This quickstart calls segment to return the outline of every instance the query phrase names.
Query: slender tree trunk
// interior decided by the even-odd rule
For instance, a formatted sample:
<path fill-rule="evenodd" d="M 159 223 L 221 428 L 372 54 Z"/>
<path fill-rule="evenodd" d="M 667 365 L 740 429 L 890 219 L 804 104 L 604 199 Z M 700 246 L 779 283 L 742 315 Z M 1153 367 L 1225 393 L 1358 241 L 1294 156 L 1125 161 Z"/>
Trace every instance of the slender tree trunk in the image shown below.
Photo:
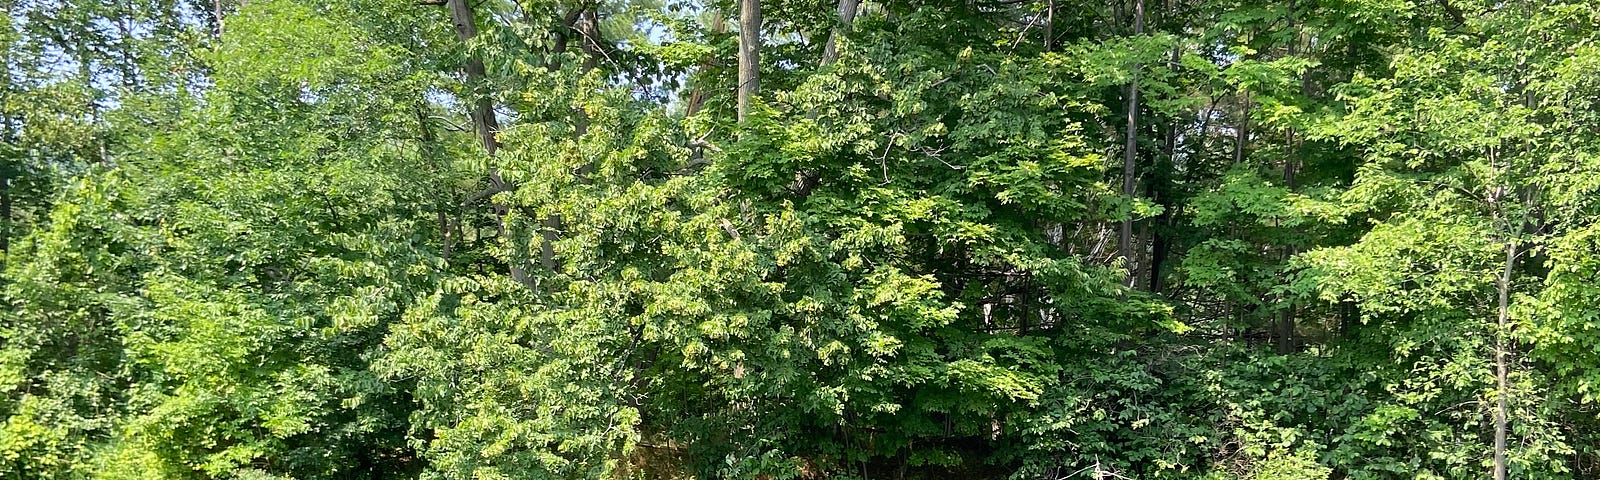
<path fill-rule="evenodd" d="M 1147 272 L 1148 276 L 1148 287 L 1151 293 L 1160 293 L 1164 287 L 1162 280 L 1161 270 L 1165 263 L 1165 258 L 1169 253 L 1168 239 L 1157 229 L 1152 232 L 1151 261 Z M 1164 212 L 1161 217 L 1163 221 L 1168 216 Z"/>
<path fill-rule="evenodd" d="M 492 157 L 496 152 L 498 147 L 495 135 L 499 128 L 498 121 L 494 114 L 490 98 L 480 92 L 486 75 L 486 70 L 481 58 L 476 55 L 471 55 L 463 67 L 467 78 L 467 86 L 473 108 L 470 115 L 485 151 Z M 469 42 L 477 33 L 473 12 L 467 0 L 447 0 L 453 25 L 459 39 L 464 43 Z M 498 172 L 491 175 L 498 177 Z"/>
<path fill-rule="evenodd" d="M 1497 384 L 1494 420 L 1495 427 L 1494 440 L 1494 466 L 1493 479 L 1498 480 L 1505 480 L 1507 471 L 1506 456 L 1508 429 L 1508 398 L 1509 394 L 1508 375 L 1508 363 L 1509 296 L 1511 279 L 1517 251 L 1515 240 L 1508 233 L 1505 239 L 1505 257 L 1502 271 L 1496 282 L 1498 308 L 1495 341 L 1496 380 Z"/>
<path fill-rule="evenodd" d="M 1279 298 L 1286 303 L 1278 321 L 1277 330 L 1277 354 L 1290 354 L 1295 350 L 1296 308 L 1291 297 L 1285 294 Z M 1291 129 L 1288 133 L 1288 141 L 1286 142 L 1291 149 L 1290 158 L 1285 160 L 1283 178 L 1286 187 L 1291 193 L 1295 187 L 1295 172 L 1297 165 L 1293 157 L 1298 153 L 1293 150 L 1295 146 L 1295 132 Z M 1281 261 L 1284 265 L 1295 255 L 1296 251 L 1293 245 L 1285 245 Z"/>
<path fill-rule="evenodd" d="M 1296 308 L 1292 299 L 1286 294 L 1279 297 L 1286 303 L 1280 315 L 1277 328 L 1277 353 L 1288 354 L 1295 350 Z M 1292 193 L 1296 187 L 1296 174 L 1299 167 L 1298 156 L 1300 148 L 1296 130 L 1292 127 L 1287 130 L 1285 145 L 1290 150 L 1284 161 L 1283 170 L 1283 179 L 1286 189 Z M 1295 58 L 1300 37 L 1299 24 L 1293 13 L 1297 4 L 1292 0 L 1288 3 L 1291 17 L 1289 29 L 1295 33 L 1287 45 L 1287 56 Z M 1286 264 L 1296 253 L 1296 247 L 1290 242 L 1284 248 L 1281 263 Z M 1301 93 L 1305 94 L 1306 80 L 1303 75 L 1300 83 Z"/>
<path fill-rule="evenodd" d="M 839 0 L 837 8 L 837 22 L 825 44 L 821 66 L 826 67 L 838 60 L 837 44 L 841 36 L 849 31 L 850 27 L 854 20 L 859 6 L 859 0 Z"/>
<path fill-rule="evenodd" d="M 93 88 L 95 80 L 94 66 L 94 54 L 87 41 L 87 35 L 77 36 L 74 48 L 74 59 L 77 63 L 78 75 L 86 86 L 90 87 L 86 106 L 92 123 L 98 124 L 99 116 L 98 102 L 101 97 L 101 92 L 97 89 Z M 104 161 L 103 154 L 99 160 Z"/>
<path fill-rule="evenodd" d="M 420 144 L 419 151 L 423 161 L 430 165 L 437 165 L 438 159 L 437 144 L 437 138 L 430 126 L 426 108 L 424 103 L 419 102 L 416 108 L 416 116 L 419 123 Z M 451 236 L 452 228 L 452 220 L 449 213 L 451 201 L 445 199 L 449 197 L 449 192 L 440 196 L 441 200 L 436 203 L 436 220 L 440 231 L 441 251 L 441 256 L 447 265 L 453 253 L 455 238 Z"/>
<path fill-rule="evenodd" d="M 685 116 L 692 116 L 696 114 L 706 97 L 704 87 L 697 82 L 689 96 L 686 105 Z M 719 11 L 713 11 L 713 17 L 710 27 L 711 31 L 719 34 L 727 32 L 725 15 Z M 714 60 L 708 56 L 701 63 L 699 70 L 703 72 L 711 68 Z M 697 146 L 692 154 L 698 159 L 704 152 Z"/>
<path fill-rule="evenodd" d="M 0 256 L 9 252 L 9 241 L 12 234 L 12 191 L 11 187 L 12 177 L 12 158 L 0 158 Z"/>
<path fill-rule="evenodd" d="M 1497 229 L 1496 239 L 1504 244 L 1505 253 L 1503 267 L 1495 282 L 1497 297 L 1497 317 L 1494 340 L 1496 375 L 1496 402 L 1494 410 L 1493 480 L 1505 480 L 1507 472 L 1506 458 L 1509 402 L 1508 368 L 1509 298 L 1517 251 L 1516 232 L 1512 222 L 1505 213 L 1504 202 L 1509 189 L 1501 184 L 1488 193 L 1488 200 L 1493 216 L 1493 228 Z M 1498 151 L 1492 147 L 1488 151 L 1489 164 L 1498 168 Z"/>
<path fill-rule="evenodd" d="M 122 77 L 122 87 L 133 88 L 138 85 L 138 63 L 135 59 L 131 50 L 127 48 L 122 48 L 117 51 L 122 60 L 118 66 Z M 130 18 L 124 18 L 115 22 L 118 28 L 120 37 L 119 41 L 131 43 L 134 39 Z"/>
<path fill-rule="evenodd" d="M 7 146 L 0 149 L 0 266 L 3 266 L 4 254 L 9 253 L 9 241 L 12 234 L 12 200 L 13 152 L 10 146 L 14 144 L 12 122 L 8 116 L 0 114 L 0 142 Z M 10 51 L 9 47 L 0 47 L 0 67 L 4 67 L 5 71 L 0 73 L 0 105 L 8 103 L 11 90 L 11 76 Z M 4 14 L 11 15 L 9 5 Z"/>
<path fill-rule="evenodd" d="M 1347 299 L 1341 299 L 1338 305 L 1338 317 L 1339 321 L 1338 328 L 1338 335 L 1342 337 L 1348 335 L 1357 319 L 1356 304 L 1353 300 Z"/>
<path fill-rule="evenodd" d="M 1169 223 L 1174 206 L 1170 205 L 1169 193 L 1170 173 L 1173 168 L 1176 151 L 1178 130 L 1177 119 L 1171 119 L 1168 125 L 1162 155 L 1158 161 L 1154 173 L 1150 178 L 1148 190 L 1152 200 L 1163 207 L 1162 213 L 1153 220 L 1154 225 L 1150 229 L 1150 258 L 1146 273 L 1148 277 L 1148 290 L 1153 293 L 1158 293 L 1162 290 L 1161 277 L 1161 270 L 1169 250 L 1167 240 L 1162 231 Z M 1174 58 L 1179 53 L 1174 49 Z"/>
<path fill-rule="evenodd" d="M 584 54 L 580 66 L 580 71 L 585 74 L 596 68 L 605 55 L 602 44 L 597 12 L 592 7 L 577 11 L 576 22 L 569 25 L 579 33 L 580 51 Z M 555 271 L 560 265 L 553 248 L 554 242 L 558 240 L 560 231 L 564 228 L 564 222 L 560 214 L 553 214 L 541 220 L 540 239 L 540 265 L 548 271 Z M 574 141 L 580 140 L 586 134 L 590 124 L 590 119 L 586 111 L 578 108 L 573 110 Z M 580 182 L 588 182 L 587 176 L 592 173 L 594 166 L 590 163 L 581 166 L 576 173 Z M 564 42 L 561 46 L 565 48 Z"/>
<path fill-rule="evenodd" d="M 223 34 L 224 24 L 224 12 L 222 2 L 224 0 L 213 0 L 214 30 L 216 36 L 219 37 Z"/>
<path fill-rule="evenodd" d="M 1171 200 L 1171 186 L 1174 181 L 1172 173 L 1175 169 L 1177 161 L 1176 152 L 1178 147 L 1180 117 L 1175 116 L 1167 120 L 1163 150 L 1149 183 L 1149 194 L 1156 203 L 1162 207 L 1162 213 L 1154 220 L 1155 226 L 1151 232 L 1150 241 L 1151 245 L 1150 263 L 1147 269 L 1149 292 L 1158 293 L 1162 290 L 1162 269 L 1169 252 L 1168 240 L 1164 234 L 1164 229 L 1170 227 L 1173 211 L 1176 207 Z M 1178 69 L 1181 57 L 1181 47 L 1175 46 L 1170 53 L 1167 69 Z M 1172 0 L 1169 0 L 1166 6 L 1168 11 L 1173 10 Z M 1200 133 L 1204 135 L 1204 127 Z"/>
<path fill-rule="evenodd" d="M 1248 157 L 1247 147 L 1249 142 L 1250 118 L 1252 106 L 1248 92 L 1243 96 L 1240 114 L 1239 124 L 1235 130 L 1236 138 L 1234 157 L 1234 163 L 1243 163 Z"/>
<path fill-rule="evenodd" d="M 1517 252 L 1517 246 L 1514 239 L 1508 237 L 1505 241 L 1505 257 L 1503 270 L 1497 281 L 1498 306 L 1496 344 L 1496 364 L 1497 398 L 1495 414 L 1494 461 L 1494 480 L 1505 480 L 1507 471 L 1506 458 L 1508 427 L 1508 398 L 1509 394 L 1508 375 L 1508 361 L 1509 297 L 1510 285 Z"/>
<path fill-rule="evenodd" d="M 1244 162 L 1248 156 L 1247 148 L 1249 133 L 1250 100 L 1248 94 L 1245 94 L 1241 107 L 1239 124 L 1235 130 L 1236 140 L 1234 152 L 1234 160 L 1236 164 Z M 1236 321 L 1240 321 L 1240 311 L 1230 298 L 1226 303 L 1229 314 L 1228 316 Z M 1239 239 L 1235 226 L 1230 219 L 1228 239 L 1233 240 Z"/>
<path fill-rule="evenodd" d="M 759 53 L 762 18 L 760 0 L 740 0 L 740 18 L 737 103 L 737 120 L 741 122 L 747 118 L 751 101 L 759 92 Z"/>
<path fill-rule="evenodd" d="M 1046 0 L 1046 4 L 1045 19 L 1043 27 L 1044 39 L 1043 46 L 1044 52 L 1049 52 L 1053 51 L 1054 35 L 1054 15 L 1056 8 L 1056 0 Z"/>
<path fill-rule="evenodd" d="M 1131 200 L 1135 194 L 1135 176 L 1138 147 L 1139 103 L 1139 80 L 1141 65 L 1134 64 L 1133 78 L 1128 87 L 1127 106 L 1127 124 L 1122 193 Z M 1125 281 L 1127 285 L 1133 286 L 1135 281 L 1132 250 L 1132 240 L 1133 224 L 1132 211 L 1122 222 L 1118 244 L 1118 253 L 1129 273 Z M 1134 35 L 1142 35 L 1144 27 L 1144 0 L 1134 0 Z"/>

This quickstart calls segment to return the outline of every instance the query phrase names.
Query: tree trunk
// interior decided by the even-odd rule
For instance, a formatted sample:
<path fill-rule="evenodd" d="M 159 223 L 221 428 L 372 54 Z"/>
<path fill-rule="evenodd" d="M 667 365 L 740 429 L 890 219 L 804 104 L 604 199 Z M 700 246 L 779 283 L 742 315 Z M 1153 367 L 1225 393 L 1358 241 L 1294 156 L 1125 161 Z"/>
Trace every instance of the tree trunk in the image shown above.
<path fill-rule="evenodd" d="M 762 21 L 760 0 L 740 0 L 740 18 L 737 103 L 737 120 L 741 122 L 747 118 L 751 101 L 759 93 L 759 46 Z"/>
<path fill-rule="evenodd" d="M 0 141 L 8 147 L 0 148 L 0 267 L 4 264 L 4 254 L 9 253 L 9 241 L 12 234 L 12 183 L 14 158 L 10 146 L 14 144 L 12 123 L 9 117 L 0 114 Z M 11 78 L 9 71 L 0 74 L 0 96 L 0 106 L 8 102 L 11 90 Z M 9 47 L 0 47 L 0 56 L 0 65 L 10 65 Z"/>
<path fill-rule="evenodd" d="M 597 67 L 601 59 L 606 55 L 604 51 L 605 47 L 600 43 L 601 35 L 599 28 L 598 14 L 592 7 L 584 10 L 577 25 L 581 36 L 580 49 L 584 55 L 581 64 L 581 72 L 586 74 Z M 588 124 L 586 114 L 579 111 L 582 123 L 576 126 L 581 130 L 586 130 Z"/>
<path fill-rule="evenodd" d="M 1285 294 L 1279 298 L 1286 303 L 1280 315 L 1277 327 L 1277 354 L 1291 354 L 1295 348 L 1296 309 L 1292 299 Z M 1292 193 L 1295 187 L 1295 171 L 1298 163 L 1292 158 L 1296 155 L 1295 146 L 1295 132 L 1291 129 L 1288 133 L 1288 139 L 1287 143 L 1291 150 L 1288 159 L 1285 160 L 1283 178 L 1286 188 Z M 1296 251 L 1293 245 L 1285 245 L 1281 262 L 1286 265 L 1290 258 L 1294 256 Z"/>
<path fill-rule="evenodd" d="M 1177 119 L 1170 119 L 1168 125 L 1162 155 L 1158 159 L 1154 174 L 1150 176 L 1148 191 L 1153 200 L 1162 207 L 1162 213 L 1151 222 L 1155 224 L 1150 229 L 1150 252 L 1149 263 L 1145 273 L 1148 277 L 1148 290 L 1153 293 L 1158 293 L 1162 290 L 1161 277 L 1161 270 L 1169 250 L 1166 238 L 1163 234 L 1163 229 L 1168 226 L 1175 206 L 1171 205 L 1169 186 L 1171 180 L 1169 175 L 1174 167 L 1173 159 L 1176 153 L 1178 132 Z M 1176 48 L 1173 53 L 1175 58 L 1178 54 Z"/>
<path fill-rule="evenodd" d="M 438 165 L 437 138 L 430 126 L 425 103 L 419 102 L 415 109 L 416 116 L 419 123 L 419 149 L 423 162 L 432 165 Z M 452 222 L 449 212 L 451 200 L 447 200 L 450 194 L 447 190 L 437 203 L 436 220 L 440 230 L 441 256 L 447 266 L 452 255 L 455 239 L 451 236 Z"/>
<path fill-rule="evenodd" d="M 490 98 L 480 92 L 486 77 L 486 69 L 481 58 L 476 55 L 469 55 L 467 62 L 463 67 L 466 77 L 468 93 L 472 98 L 473 108 L 470 115 L 483 147 L 488 156 L 492 157 L 497 153 L 498 143 L 495 136 L 499 126 Z M 455 31 L 463 44 L 468 44 L 477 32 L 473 13 L 467 0 L 446 0 Z M 510 207 L 494 201 L 497 233 L 502 241 L 510 241 L 505 221 Z M 510 188 L 498 171 L 497 167 L 491 164 L 488 174 L 491 192 L 505 191 Z M 532 280 L 514 258 L 508 260 L 509 271 L 514 280 L 532 287 Z"/>
<path fill-rule="evenodd" d="M 219 37 L 223 34 L 224 27 L 223 26 L 224 12 L 222 2 L 224 0 L 213 0 L 214 30 L 216 36 Z"/>
<path fill-rule="evenodd" d="M 1516 231 L 1512 222 L 1505 214 L 1504 201 L 1509 189 L 1503 184 L 1492 189 L 1487 197 L 1493 216 L 1496 240 L 1503 243 L 1505 254 L 1502 269 L 1495 282 L 1497 297 L 1497 318 L 1494 339 L 1496 378 L 1496 402 L 1493 416 L 1494 428 L 1493 451 L 1493 480 L 1505 480 L 1507 472 L 1506 456 L 1508 429 L 1508 400 L 1509 394 L 1507 357 L 1509 326 L 1509 299 L 1512 277 L 1517 254 Z M 1490 166 L 1497 166 L 1498 152 L 1492 146 L 1487 150 Z"/>
<path fill-rule="evenodd" d="M 694 116 L 698 111 L 706 96 L 704 87 L 697 81 L 688 98 L 685 109 L 685 117 Z M 713 16 L 709 30 L 718 34 L 725 33 L 727 29 L 724 14 L 719 11 L 712 11 Z M 713 65 L 713 59 L 708 56 L 700 64 L 699 71 L 709 70 Z M 702 148 L 696 147 L 692 154 L 698 159 L 703 153 Z"/>
<path fill-rule="evenodd" d="M 1049 52 L 1053 51 L 1053 43 L 1055 35 L 1054 30 L 1054 15 L 1056 8 L 1056 0 L 1046 0 L 1046 5 L 1045 18 L 1043 28 L 1044 39 L 1043 48 L 1045 52 Z"/>
<path fill-rule="evenodd" d="M 1239 124 L 1236 129 L 1236 141 L 1234 155 L 1234 163 L 1243 163 L 1247 157 L 1247 146 L 1249 142 L 1249 121 L 1251 109 L 1251 101 L 1247 92 L 1242 99 Z"/>
<path fill-rule="evenodd" d="M 11 158 L 0 158 L 0 260 L 3 260 L 3 254 L 9 253 L 9 241 L 12 234 L 12 225 Z"/>
<path fill-rule="evenodd" d="M 832 30 L 825 44 L 821 66 L 826 67 L 838 60 L 837 45 L 840 37 L 849 31 L 850 27 L 854 20 L 859 6 L 859 0 L 839 0 L 837 11 L 837 18 L 838 22 Z"/>
<path fill-rule="evenodd" d="M 1125 153 L 1123 169 L 1123 186 L 1122 193 L 1131 201 L 1135 194 L 1135 174 L 1138 149 L 1139 91 L 1139 72 L 1142 66 L 1134 64 L 1133 78 L 1128 87 L 1127 108 L 1127 123 Z M 1118 246 L 1118 253 L 1129 273 L 1124 282 L 1129 286 L 1133 286 L 1135 281 L 1132 250 L 1133 219 L 1131 210 L 1121 224 Z M 1134 35 L 1142 35 L 1144 27 L 1144 0 L 1134 0 Z"/>
<path fill-rule="evenodd" d="M 1291 354 L 1295 349 L 1296 310 L 1292 299 L 1287 294 L 1279 295 L 1280 302 L 1284 303 L 1277 322 L 1275 340 L 1277 354 Z M 1283 180 L 1286 188 L 1291 194 L 1295 187 L 1295 176 L 1297 165 L 1298 148 L 1295 130 L 1291 127 L 1286 130 L 1285 145 L 1288 151 L 1283 163 Z M 1289 18 L 1289 30 L 1295 32 L 1286 46 L 1286 56 L 1291 58 L 1297 56 L 1297 44 L 1299 40 L 1299 28 L 1294 13 L 1296 2 L 1292 0 L 1288 2 Z M 1292 243 L 1283 246 L 1280 264 L 1286 265 L 1296 252 Z M 1301 93 L 1304 94 L 1305 78 L 1301 77 Z M 1280 272 L 1280 282 L 1287 282 L 1282 272 Z M 1275 227 L 1278 220 L 1274 220 Z"/>
<path fill-rule="evenodd" d="M 1517 251 L 1515 240 L 1508 238 L 1505 242 L 1505 258 L 1503 272 L 1497 280 L 1498 310 L 1496 344 L 1496 363 L 1497 401 L 1495 413 L 1494 463 L 1494 480 L 1506 480 L 1506 457 L 1508 427 L 1508 360 L 1509 298 L 1510 284 Z"/>
<path fill-rule="evenodd" d="M 580 72 L 585 75 L 597 68 L 601 59 L 607 55 L 602 40 L 597 11 L 591 7 L 578 12 L 575 27 L 580 36 L 580 50 L 584 54 L 580 66 Z M 560 231 L 564 228 L 564 222 L 560 214 L 552 214 L 541 221 L 540 238 L 540 265 L 548 271 L 554 272 L 561 266 L 553 247 L 554 242 L 558 240 Z M 591 121 L 586 111 L 581 108 L 573 108 L 573 139 L 578 143 L 587 132 Z M 594 169 L 594 163 L 587 163 L 580 166 L 576 172 L 578 182 L 587 183 L 593 180 L 587 179 Z"/>
<path fill-rule="evenodd" d="M 1342 337 L 1349 335 L 1354 324 L 1357 320 L 1356 309 L 1356 304 L 1353 300 L 1347 299 L 1341 299 L 1338 304 L 1337 317 L 1338 315 L 1338 336 Z"/>
<path fill-rule="evenodd" d="M 488 96 L 482 95 L 480 91 L 486 75 L 486 70 L 481 58 L 476 55 L 470 55 L 464 67 L 468 91 L 473 107 L 470 115 L 485 151 L 492 157 L 496 152 L 498 147 L 495 135 L 499 128 L 497 119 L 494 115 L 492 104 Z M 473 13 L 467 0 L 446 0 L 453 24 L 459 39 L 464 43 L 468 43 L 477 33 Z M 496 177 L 500 176 L 496 172 L 490 175 Z"/>

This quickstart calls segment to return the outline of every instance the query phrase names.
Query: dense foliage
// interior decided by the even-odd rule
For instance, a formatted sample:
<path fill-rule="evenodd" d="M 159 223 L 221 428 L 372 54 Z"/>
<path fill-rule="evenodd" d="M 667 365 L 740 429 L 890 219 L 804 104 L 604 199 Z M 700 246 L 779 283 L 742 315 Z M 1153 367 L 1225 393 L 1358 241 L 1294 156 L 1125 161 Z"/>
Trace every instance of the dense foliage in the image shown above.
<path fill-rule="evenodd" d="M 1016 478 L 1372 479 L 1593 478 L 1600 474 L 1600 33 L 1600 6 L 1588 0 L 961 0 L 892 1 L 680 0 L 0 0 L 0 266 L 0 479 Z"/>

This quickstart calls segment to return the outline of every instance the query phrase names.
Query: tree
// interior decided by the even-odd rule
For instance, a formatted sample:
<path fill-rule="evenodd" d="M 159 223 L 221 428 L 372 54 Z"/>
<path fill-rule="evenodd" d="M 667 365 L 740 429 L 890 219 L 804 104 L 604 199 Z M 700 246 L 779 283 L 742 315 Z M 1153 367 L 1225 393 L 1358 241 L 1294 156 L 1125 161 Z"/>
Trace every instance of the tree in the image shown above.
<path fill-rule="evenodd" d="M 1392 1 L 1374 2 L 1170 0 L 1069 4 L 1052 1 L 766 2 L 266 0 L 192 3 L 142 0 L 131 2 L 10 2 L 0 35 L 0 229 L 0 478 L 1185 478 L 1594 478 L 1598 464 L 1600 216 L 1597 7 L 1586 2 Z"/>
<path fill-rule="evenodd" d="M 751 104 L 760 87 L 760 54 L 761 32 L 763 21 L 760 0 L 739 0 L 739 40 L 737 101 L 738 119 L 742 122 L 748 116 Z"/>

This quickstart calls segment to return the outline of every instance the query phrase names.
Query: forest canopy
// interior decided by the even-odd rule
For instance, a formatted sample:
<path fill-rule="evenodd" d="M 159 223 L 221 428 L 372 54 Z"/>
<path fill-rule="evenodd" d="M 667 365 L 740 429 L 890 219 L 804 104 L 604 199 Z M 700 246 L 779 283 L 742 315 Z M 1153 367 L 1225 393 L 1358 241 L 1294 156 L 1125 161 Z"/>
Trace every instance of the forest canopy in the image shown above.
<path fill-rule="evenodd" d="M 1573 0 L 0 0 L 0 479 L 1189 479 L 1600 479 L 1600 3 Z"/>

